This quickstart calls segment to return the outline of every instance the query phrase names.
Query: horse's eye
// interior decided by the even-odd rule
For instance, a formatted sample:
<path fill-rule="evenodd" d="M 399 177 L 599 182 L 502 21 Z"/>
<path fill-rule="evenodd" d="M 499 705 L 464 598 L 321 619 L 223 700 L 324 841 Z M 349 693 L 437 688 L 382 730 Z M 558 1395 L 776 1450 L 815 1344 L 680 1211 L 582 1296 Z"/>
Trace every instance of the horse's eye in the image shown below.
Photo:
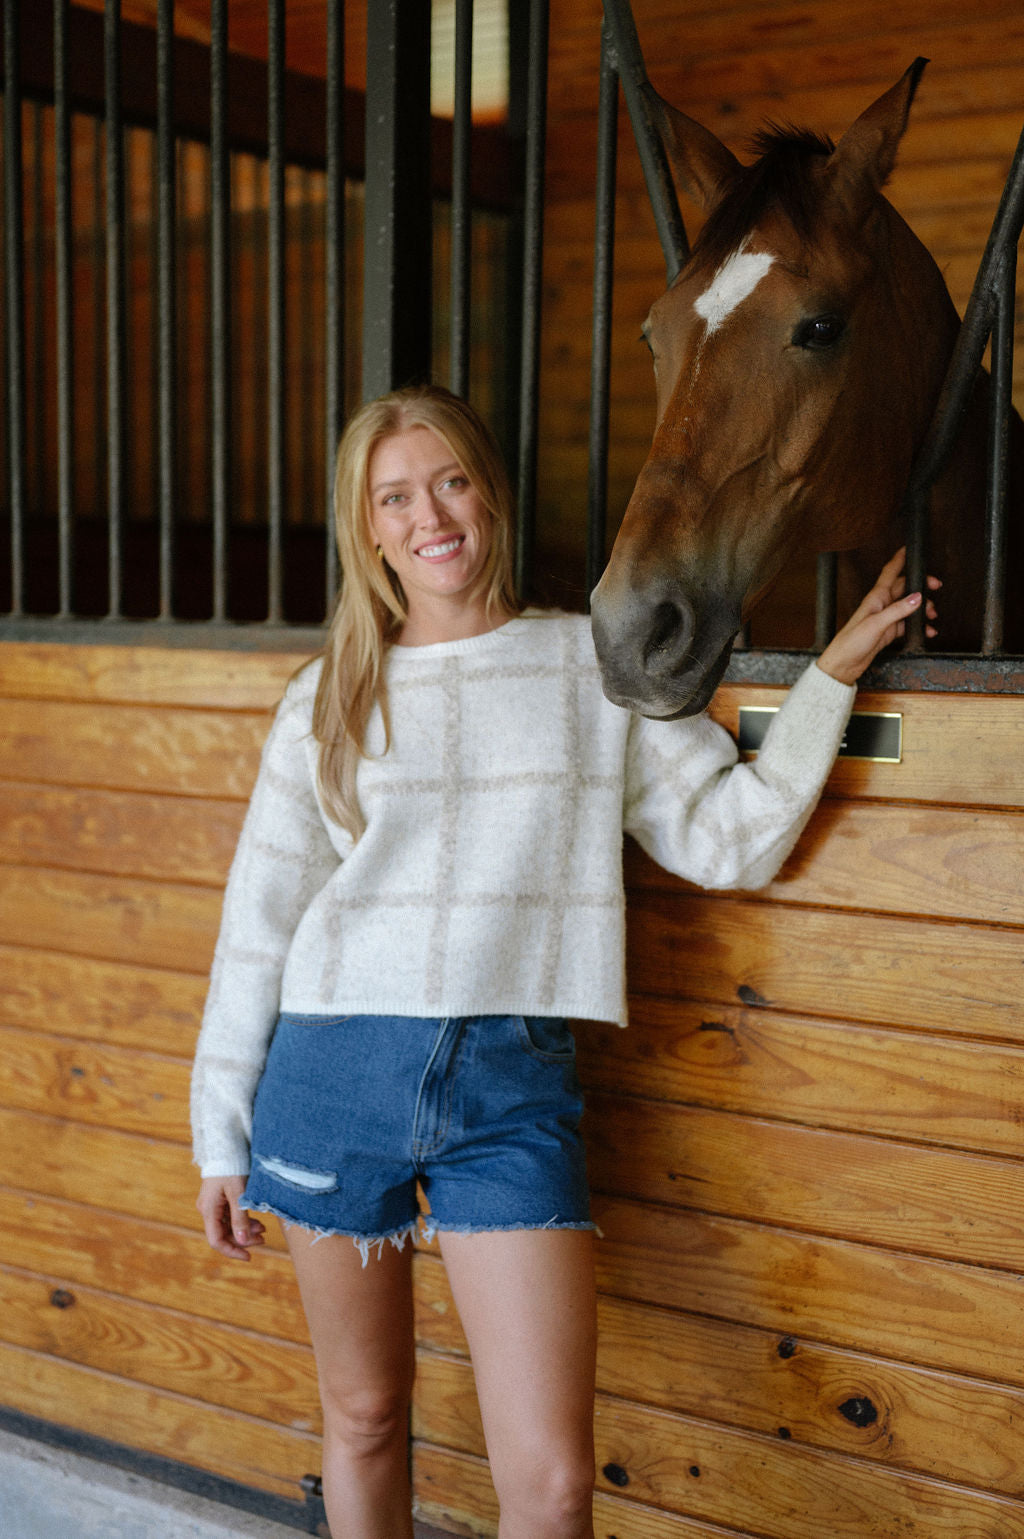
<path fill-rule="evenodd" d="M 816 350 L 828 349 L 837 343 L 845 332 L 845 323 L 842 318 L 834 315 L 823 315 L 806 319 L 798 325 L 793 335 L 792 342 L 794 346 L 805 349 Z"/>

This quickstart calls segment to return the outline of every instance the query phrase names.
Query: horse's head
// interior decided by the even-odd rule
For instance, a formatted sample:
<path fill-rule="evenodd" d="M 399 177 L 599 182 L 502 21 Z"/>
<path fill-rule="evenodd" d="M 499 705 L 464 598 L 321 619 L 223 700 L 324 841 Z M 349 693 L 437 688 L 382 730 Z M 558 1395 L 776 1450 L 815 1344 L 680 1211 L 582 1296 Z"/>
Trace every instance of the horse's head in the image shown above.
<path fill-rule="evenodd" d="M 656 300 L 642 328 L 655 362 L 657 426 L 606 570 L 592 597 L 594 635 L 607 695 L 618 703 L 659 718 L 691 714 L 705 707 L 725 669 L 734 636 L 751 609 L 796 552 L 859 548 L 893 529 L 915 447 L 927 426 L 958 320 L 935 264 L 880 192 L 893 166 L 923 60 L 849 128 L 837 147 L 811 134 L 773 130 L 760 135 L 760 160 L 745 168 L 712 133 L 659 101 L 662 132 L 678 180 L 708 211 L 692 257 L 669 290 Z"/>

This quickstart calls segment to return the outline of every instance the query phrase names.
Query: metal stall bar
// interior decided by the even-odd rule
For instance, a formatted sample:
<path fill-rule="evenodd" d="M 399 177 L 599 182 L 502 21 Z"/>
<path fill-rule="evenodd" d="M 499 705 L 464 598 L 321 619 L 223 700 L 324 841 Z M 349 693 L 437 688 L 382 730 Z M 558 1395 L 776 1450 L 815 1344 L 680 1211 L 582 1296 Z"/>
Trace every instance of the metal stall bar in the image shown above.
<path fill-rule="evenodd" d="M 586 569 L 586 590 L 589 597 L 605 565 L 608 489 L 607 469 L 610 401 L 611 322 L 612 318 L 619 78 L 608 23 L 602 27 L 596 184 L 592 348 L 591 360 Z"/>
<path fill-rule="evenodd" d="M 544 182 L 549 9 L 547 0 L 531 0 L 529 9 L 527 114 L 523 253 L 522 319 L 517 446 L 517 489 L 519 512 L 516 571 L 518 592 L 525 595 L 533 566 L 535 534 L 543 242 Z"/>
<path fill-rule="evenodd" d="M 465 397 L 468 393 L 470 350 L 470 271 L 472 226 L 470 200 L 470 154 L 472 123 L 472 78 L 473 0 L 456 0 L 451 219 L 450 298 L 450 387 L 455 394 Z"/>
<path fill-rule="evenodd" d="M 26 421 L 24 257 L 22 241 L 23 171 L 21 122 L 22 100 L 19 69 L 20 21 L 18 0 L 4 0 L 4 154 L 6 333 L 7 446 L 7 476 L 11 534 L 11 614 L 20 616 L 24 611 L 24 549 Z"/>
<path fill-rule="evenodd" d="M 430 0 L 376 0 L 367 13 L 366 163 L 362 394 L 367 401 L 398 386 L 429 377 L 431 356 L 432 240 L 430 153 Z"/>
<path fill-rule="evenodd" d="M 70 618 L 72 609 L 73 504 L 74 470 L 74 398 L 72 182 L 70 110 L 68 95 L 68 0 L 54 0 L 55 257 L 57 372 L 56 388 L 57 426 L 58 556 L 59 618 Z"/>
<path fill-rule="evenodd" d="M 105 0 L 104 39 L 106 114 L 106 294 L 107 316 L 107 404 L 108 566 L 108 619 L 121 618 L 124 475 L 123 455 L 125 391 L 125 355 L 124 162 L 120 34 L 121 11 L 120 0 Z"/>
<path fill-rule="evenodd" d="M 223 623 L 227 613 L 227 555 L 229 492 L 231 480 L 231 396 L 229 371 L 231 354 L 230 215 L 230 166 L 227 125 L 228 0 L 212 0 L 210 54 L 210 285 L 211 406 L 211 497 L 213 594 L 212 620 Z"/>
<path fill-rule="evenodd" d="M 345 309 L 344 46 L 344 0 L 329 0 L 327 11 L 327 85 L 325 250 L 325 442 L 326 608 L 329 616 L 335 601 L 338 585 L 336 532 L 333 514 L 333 490 L 336 450 L 343 424 L 344 406 Z"/>
<path fill-rule="evenodd" d="M 984 656 L 1002 651 L 1003 644 L 1008 530 L 1010 421 L 1012 410 L 1014 339 L 1014 317 L 1017 259 L 1016 244 L 1002 251 L 993 278 L 995 309 L 991 352 L 992 388 L 989 428 L 989 466 L 986 502 L 986 556 L 985 593 L 981 650 Z"/>
<path fill-rule="evenodd" d="M 158 324 L 158 506 L 160 551 L 159 566 L 159 617 L 168 621 L 172 616 L 173 558 L 173 527 L 176 499 L 176 281 L 175 258 L 176 182 L 174 120 L 173 44 L 174 0 L 159 0 L 157 24 L 157 215 L 158 251 L 157 296 Z"/>
<path fill-rule="evenodd" d="M 603 0 L 605 22 L 610 33 L 618 71 L 631 121 L 666 266 L 667 281 L 670 285 L 689 258 L 689 247 L 672 177 L 656 123 L 651 97 L 653 93 L 646 71 L 629 0 Z"/>
<path fill-rule="evenodd" d="M 284 0 L 268 0 L 268 155 L 269 177 L 268 204 L 268 545 L 268 621 L 273 624 L 282 622 L 282 538 L 284 501 L 285 294 L 285 213 L 284 94 L 285 18 Z"/>
<path fill-rule="evenodd" d="M 1005 370 L 1012 365 L 1012 315 L 1016 248 L 1024 222 L 1024 133 L 1023 129 L 955 346 L 933 421 L 913 468 L 906 500 L 909 522 L 907 581 L 911 591 L 923 589 L 926 573 L 926 529 L 929 493 L 954 448 L 978 375 L 986 345 L 1001 315 L 1005 317 L 992 359 L 998 376 L 990 409 L 997 414 L 990 437 L 988 563 L 984 628 L 986 645 L 997 651 L 996 635 L 1001 638 L 1002 620 L 1002 571 L 1007 512 L 1005 467 L 1010 401 L 1005 385 Z M 924 616 L 921 610 L 908 623 L 908 650 L 921 650 L 924 644 Z M 1004 371 L 1002 385 L 997 381 L 1000 370 Z"/>

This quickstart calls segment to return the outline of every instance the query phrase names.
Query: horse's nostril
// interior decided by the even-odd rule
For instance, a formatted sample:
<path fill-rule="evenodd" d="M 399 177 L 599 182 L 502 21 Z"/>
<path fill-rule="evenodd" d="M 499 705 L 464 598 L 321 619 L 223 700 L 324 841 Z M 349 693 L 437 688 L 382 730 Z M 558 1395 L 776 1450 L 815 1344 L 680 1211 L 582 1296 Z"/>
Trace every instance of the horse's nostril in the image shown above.
<path fill-rule="evenodd" d="M 658 673 L 669 669 L 678 659 L 681 641 L 685 646 L 684 618 L 679 607 L 670 600 L 658 604 L 654 610 L 643 651 L 644 665 L 649 672 Z"/>

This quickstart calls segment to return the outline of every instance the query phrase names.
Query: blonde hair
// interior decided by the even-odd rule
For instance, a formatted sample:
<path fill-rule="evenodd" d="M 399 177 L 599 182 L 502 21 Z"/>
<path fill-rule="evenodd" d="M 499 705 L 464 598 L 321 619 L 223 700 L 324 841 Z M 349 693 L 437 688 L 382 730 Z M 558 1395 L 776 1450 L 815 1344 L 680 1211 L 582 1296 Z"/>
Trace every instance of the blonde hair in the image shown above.
<path fill-rule="evenodd" d="M 368 480 L 370 456 L 380 441 L 411 428 L 422 427 L 434 433 L 449 449 L 493 518 L 492 540 L 484 570 L 487 612 L 499 616 L 516 614 L 520 607 L 514 588 L 514 501 L 501 454 L 489 429 L 472 407 L 442 387 L 426 385 L 402 388 L 362 406 L 348 422 L 338 448 L 334 489 L 334 513 L 342 580 L 339 598 L 329 629 L 322 670 L 314 704 L 313 734 L 319 745 L 318 784 L 326 813 L 357 841 L 365 827 L 356 792 L 356 775 L 373 709 L 378 705 L 383 716 L 386 748 L 391 740 L 384 664 L 385 653 L 407 618 L 407 603 L 398 578 L 376 553 Z"/>

